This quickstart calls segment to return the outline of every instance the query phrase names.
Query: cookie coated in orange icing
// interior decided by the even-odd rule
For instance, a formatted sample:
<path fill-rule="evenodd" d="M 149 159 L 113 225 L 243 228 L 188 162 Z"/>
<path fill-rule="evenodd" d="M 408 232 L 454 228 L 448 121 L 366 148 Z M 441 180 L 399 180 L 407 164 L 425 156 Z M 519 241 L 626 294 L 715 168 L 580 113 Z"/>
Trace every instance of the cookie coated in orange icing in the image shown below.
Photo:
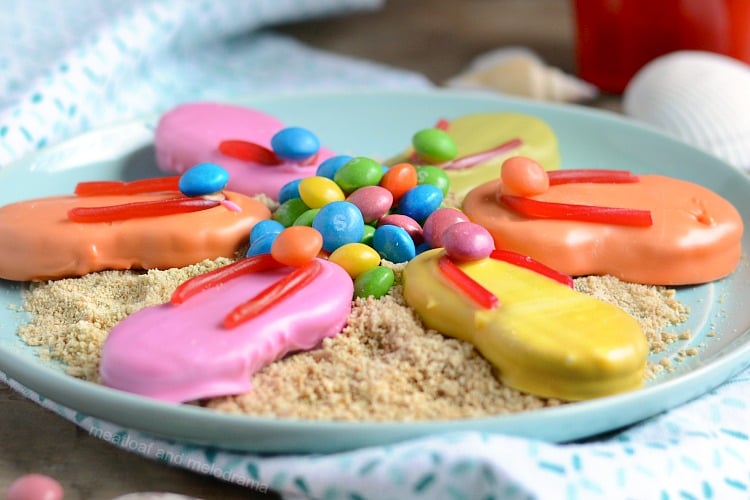
<path fill-rule="evenodd" d="M 488 182 L 472 190 L 463 201 L 463 210 L 471 220 L 487 228 L 493 236 L 497 248 L 503 248 L 527 255 L 563 273 L 574 276 L 589 275 L 612 275 L 624 281 L 671 286 L 705 283 L 725 277 L 734 271 L 741 257 L 742 217 L 731 203 L 711 190 L 691 182 L 658 175 L 641 175 L 636 183 L 573 183 L 550 186 L 546 191 L 528 197 L 534 200 L 561 203 L 651 210 L 652 226 L 640 227 L 557 219 L 529 218 L 508 208 L 498 199 L 503 188 L 501 179 Z"/>
<path fill-rule="evenodd" d="M 262 204 L 244 195 L 225 191 L 226 198 L 240 207 L 241 211 L 232 211 L 222 205 L 196 212 L 154 217 L 136 218 L 114 222 L 80 223 L 68 221 L 67 212 L 74 207 L 97 207 L 174 198 L 174 193 L 79 197 L 75 196 L 62 196 L 23 201 L 0 207 L 0 278 L 21 281 L 35 281 L 80 276 L 91 272 L 112 269 L 160 269 L 190 265 L 206 259 L 232 256 L 246 241 L 253 226 L 261 220 L 270 218 L 270 211 Z"/>

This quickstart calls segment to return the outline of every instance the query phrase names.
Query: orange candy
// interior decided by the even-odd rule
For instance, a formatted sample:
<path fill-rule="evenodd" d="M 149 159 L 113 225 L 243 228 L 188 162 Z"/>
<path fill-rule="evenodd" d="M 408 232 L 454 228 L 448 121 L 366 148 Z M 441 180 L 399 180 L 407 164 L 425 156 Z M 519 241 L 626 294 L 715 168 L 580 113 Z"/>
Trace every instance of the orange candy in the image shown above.
<path fill-rule="evenodd" d="M 307 226 L 293 226 L 283 230 L 276 238 L 272 244 L 271 253 L 272 257 L 277 261 L 283 264 L 291 266 L 301 266 L 313 260 L 318 255 L 322 248 L 323 238 L 319 232 L 311 227 Z"/>
<path fill-rule="evenodd" d="M 529 158 L 521 156 L 514 156 L 504 161 L 502 165 L 501 176 L 502 181 L 500 194 L 523 196 L 532 196 L 544 193 L 549 189 L 549 175 L 539 163 Z"/>
<path fill-rule="evenodd" d="M 390 191 L 393 196 L 394 203 L 398 201 L 406 192 L 417 185 L 418 181 L 417 170 L 411 163 L 400 163 L 392 166 L 387 170 L 381 179 L 380 186 Z"/>

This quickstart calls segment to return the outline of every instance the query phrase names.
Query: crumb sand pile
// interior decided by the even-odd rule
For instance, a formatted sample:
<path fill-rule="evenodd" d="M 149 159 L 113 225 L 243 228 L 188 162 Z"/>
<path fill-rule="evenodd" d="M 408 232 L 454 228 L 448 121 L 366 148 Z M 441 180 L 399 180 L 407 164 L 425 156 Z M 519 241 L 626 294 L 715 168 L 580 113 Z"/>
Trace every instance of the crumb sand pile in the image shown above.
<path fill-rule="evenodd" d="M 356 299 L 347 325 L 341 334 L 325 340 L 318 350 L 290 355 L 255 374 L 251 393 L 202 401 L 205 406 L 227 412 L 293 418 L 347 420 L 414 420 L 466 418 L 521 411 L 563 404 L 559 401 L 524 394 L 501 383 L 496 376 L 494 369 L 469 343 L 446 337 L 433 330 L 426 330 L 414 313 L 403 301 L 400 286 L 396 285 L 387 296 L 380 299 Z M 42 358 L 65 362 L 71 375 L 97 382 L 101 348 L 109 330 L 119 321 L 141 308 L 166 302 L 176 287 L 188 278 L 227 263 L 229 259 L 218 259 L 179 269 L 143 272 L 107 271 L 76 278 L 33 284 L 26 294 L 25 308 L 32 313 L 32 322 L 20 328 L 19 335 L 28 345 L 39 346 Z M 671 289 L 622 282 L 612 277 L 588 277 L 575 280 L 577 290 L 617 305 L 637 319 L 644 330 L 653 352 L 660 352 L 670 343 L 689 334 L 665 333 L 665 329 L 683 322 L 689 314 Z M 649 376 L 663 367 L 649 367 Z M 399 277 L 403 265 L 393 267 Z"/>

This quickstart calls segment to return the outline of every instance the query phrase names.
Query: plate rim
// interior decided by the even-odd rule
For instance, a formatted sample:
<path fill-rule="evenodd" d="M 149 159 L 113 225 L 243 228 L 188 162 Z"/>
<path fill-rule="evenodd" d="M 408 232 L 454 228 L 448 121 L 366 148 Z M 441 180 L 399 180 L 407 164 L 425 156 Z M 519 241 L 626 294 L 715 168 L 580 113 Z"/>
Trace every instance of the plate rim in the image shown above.
<path fill-rule="evenodd" d="M 117 410 L 124 406 L 132 411 L 145 411 L 159 418 L 182 412 L 191 420 L 208 418 L 235 427 L 256 426 L 289 433 L 289 425 L 299 427 L 298 431 L 322 430 L 334 437 L 342 432 L 352 435 L 374 427 L 391 432 L 393 439 L 378 439 L 376 443 L 366 437 L 345 443 L 330 438 L 327 445 L 314 450 L 296 448 L 293 440 L 267 444 L 261 449 L 245 446 L 238 448 L 245 451 L 278 452 L 341 451 L 375 444 L 385 444 L 439 432 L 465 431 L 467 421 L 477 425 L 473 430 L 502 433 L 506 427 L 513 435 L 555 442 L 564 442 L 591 436 L 590 431 L 583 434 L 546 432 L 531 436 L 527 431 L 513 432 L 521 420 L 534 422 L 550 415 L 571 418 L 583 413 L 608 411 L 606 407 L 629 407 L 642 398 L 653 400 L 668 395 L 669 391 L 701 380 L 710 382 L 705 390 L 682 391 L 671 408 L 703 394 L 750 365 L 750 329 L 739 333 L 735 341 L 741 343 L 737 348 L 727 346 L 716 352 L 708 362 L 676 377 L 635 391 L 573 404 L 518 413 L 457 420 L 399 422 L 349 422 L 283 419 L 227 414 L 213 410 L 183 405 L 174 405 L 119 391 L 72 377 L 39 362 L 32 363 L 0 342 L 0 368 L 7 376 L 42 396 L 61 405 L 79 399 L 73 393 L 80 391 L 89 392 L 115 407 L 103 412 L 84 403 L 85 415 L 130 428 L 128 422 L 118 418 Z M 615 122 L 620 126 L 628 126 L 649 134 L 656 134 L 682 148 L 689 148 L 731 171 L 737 170 L 722 161 L 650 127 L 642 125 L 610 111 L 557 103 L 542 103 L 530 100 L 440 89 L 431 90 L 379 91 L 315 92 L 290 95 L 280 94 L 220 101 L 256 107 L 258 101 L 272 104 L 281 100 L 329 99 L 344 96 L 359 98 L 363 95 L 385 98 L 394 96 L 436 99 L 462 99 L 499 104 L 508 103 L 533 110 L 548 109 Z M 121 122 L 86 132 L 22 158 L 0 170 L 0 179 L 27 162 L 67 147 L 73 141 L 85 141 L 87 137 L 153 122 L 158 114 Z M 168 438 L 215 446 L 185 432 L 186 436 L 163 435 Z M 638 419 L 629 418 L 620 425 L 628 425 L 655 414 L 644 405 Z M 46 394 L 53 386 L 67 396 L 61 401 Z M 140 426 L 131 428 L 158 435 L 163 426 L 144 428 Z M 616 428 L 609 424 L 595 432 L 606 432 Z M 29 376 L 24 369 L 40 369 L 39 373 Z M 220 448 L 238 449 L 223 443 Z M 642 396 L 645 390 L 652 396 Z"/>

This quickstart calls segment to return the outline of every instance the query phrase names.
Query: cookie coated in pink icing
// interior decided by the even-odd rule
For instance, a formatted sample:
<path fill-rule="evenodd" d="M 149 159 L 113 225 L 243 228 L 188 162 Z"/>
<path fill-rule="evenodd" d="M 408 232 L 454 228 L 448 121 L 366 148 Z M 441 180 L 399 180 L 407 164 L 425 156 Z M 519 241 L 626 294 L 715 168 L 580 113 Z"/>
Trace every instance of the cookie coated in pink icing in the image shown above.
<path fill-rule="evenodd" d="M 169 303 L 143 309 L 127 317 L 112 329 L 103 347 L 100 369 L 102 381 L 106 386 L 169 402 L 185 402 L 203 398 L 242 393 L 251 390 L 251 376 L 266 365 L 291 352 L 314 348 L 325 338 L 334 336 L 341 331 L 351 310 L 354 282 L 342 267 L 318 258 L 323 270 L 312 282 L 281 301 L 259 316 L 231 329 L 225 329 L 222 323 L 224 316 L 239 304 L 251 298 L 292 271 L 289 267 L 243 275 L 192 297 L 179 305 Z"/>
<path fill-rule="evenodd" d="M 315 161 L 306 165 L 290 161 L 271 166 L 247 161 L 225 155 L 218 150 L 219 144 L 226 140 L 241 140 L 256 143 L 271 150 L 271 138 L 286 126 L 281 120 L 263 112 L 245 107 L 218 103 L 202 102 L 182 104 L 165 113 L 160 119 L 155 132 L 155 142 L 156 158 L 159 168 L 167 172 L 181 173 L 199 163 L 209 162 L 221 165 L 229 172 L 230 178 L 227 188 L 247 195 L 264 194 L 276 199 L 281 188 L 292 180 L 315 175 L 318 164 L 334 154 L 322 146 Z"/>

